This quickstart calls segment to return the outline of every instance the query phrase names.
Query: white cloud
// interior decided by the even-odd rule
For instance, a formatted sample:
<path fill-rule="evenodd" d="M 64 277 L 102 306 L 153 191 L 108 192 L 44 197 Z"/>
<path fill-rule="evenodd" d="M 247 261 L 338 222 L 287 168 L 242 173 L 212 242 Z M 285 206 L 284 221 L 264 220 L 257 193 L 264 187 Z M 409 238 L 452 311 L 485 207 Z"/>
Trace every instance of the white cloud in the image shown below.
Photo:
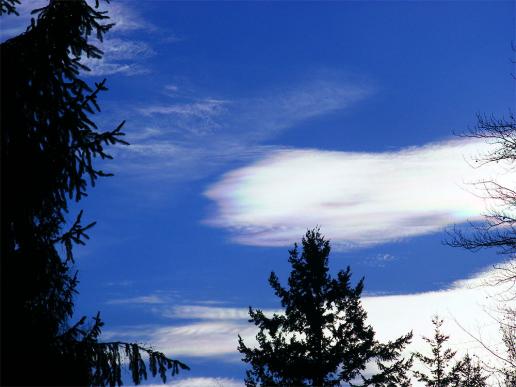
<path fill-rule="evenodd" d="M 91 71 L 85 73 L 82 75 L 89 76 L 102 76 L 107 75 L 120 74 L 129 76 L 141 74 L 144 74 L 148 72 L 145 68 L 137 64 L 131 63 L 112 63 L 108 62 L 104 59 L 100 59 L 100 60 L 88 58 L 88 59 L 81 61 L 81 63 L 88 67 Z"/>
<path fill-rule="evenodd" d="M 471 355 L 477 355 L 484 361 L 496 364 L 496 360 L 477 342 L 471 338 L 467 331 L 480 338 L 494 349 L 503 353 L 498 323 L 491 317 L 499 304 L 499 295 L 508 289 L 510 284 L 491 286 L 482 286 L 499 273 L 494 270 L 489 270 L 468 280 L 458 281 L 445 290 L 413 294 L 381 296 L 364 296 L 361 301 L 368 314 L 368 321 L 373 327 L 380 341 L 392 340 L 410 331 L 414 333 L 414 340 L 407 349 L 406 354 L 417 351 L 428 353 L 428 345 L 421 336 L 432 336 L 433 332 L 432 317 L 437 314 L 446 321 L 442 331 L 450 336 L 449 347 L 458 351 L 457 359 L 467 352 Z M 152 344 L 155 349 L 163 351 L 173 357 L 185 356 L 211 358 L 239 362 L 241 357 L 237 350 L 237 335 L 241 335 L 248 346 L 256 345 L 255 337 L 257 330 L 253 324 L 248 322 L 248 309 L 242 308 L 205 307 L 193 305 L 183 305 L 167 316 L 173 318 L 191 318 L 199 320 L 192 323 L 180 325 L 120 329 L 106 333 L 108 339 L 117 338 L 143 340 Z M 170 311 L 169 307 L 163 306 L 160 312 L 165 315 Z M 505 307 L 516 306 L 516 300 L 512 299 Z"/>
<path fill-rule="evenodd" d="M 116 173 L 129 173 L 132 177 L 157 179 L 190 180 L 202 178 L 236 158 L 242 161 L 255 159 L 273 148 L 269 146 L 263 146 L 247 147 L 237 143 L 231 142 L 216 141 L 203 147 L 187 142 L 160 140 L 154 139 L 140 143 L 133 142 L 134 136 L 127 136 L 132 145 L 123 148 L 119 147 L 111 152 L 119 162 L 109 167 Z"/>
<path fill-rule="evenodd" d="M 276 246 L 289 246 L 309 228 L 320 225 L 335 247 L 366 246 L 436 232 L 448 225 L 476 219 L 486 210 L 486 201 L 471 192 L 475 188 L 471 183 L 494 176 L 499 171 L 490 166 L 474 169 L 467 161 L 486 149 L 486 144 L 477 141 L 456 140 L 405 149 L 395 152 L 372 153 L 338 152 L 315 150 L 282 150 L 272 152 L 257 162 L 226 174 L 206 191 L 205 195 L 216 203 L 216 211 L 206 222 L 211 225 L 232 230 L 236 242 L 251 245 Z M 501 182 L 508 179 L 509 175 L 499 176 Z"/>
<path fill-rule="evenodd" d="M 367 257 L 365 260 L 366 264 L 373 267 L 384 267 L 390 262 L 397 260 L 398 259 L 394 256 L 390 254 L 378 254 L 376 255 L 371 257 Z"/>
<path fill-rule="evenodd" d="M 107 11 L 110 18 L 104 23 L 115 23 L 114 27 L 106 34 L 103 42 L 94 39 L 94 33 L 89 41 L 104 51 L 104 57 L 100 59 L 82 57 L 81 62 L 92 70 L 82 75 L 88 76 L 100 76 L 112 74 L 120 74 L 128 76 L 147 73 L 149 70 L 142 64 L 143 60 L 153 55 L 155 51 L 146 43 L 130 39 L 126 35 L 132 32 L 140 30 L 153 31 L 154 27 L 147 22 L 127 3 L 115 3 L 107 5 L 101 2 L 100 11 Z M 34 9 L 41 8 L 49 4 L 47 0 L 32 0 L 22 2 L 17 8 L 20 16 L 11 15 L 2 17 L 2 25 L 0 29 L 0 38 L 5 39 L 13 37 L 25 31 L 30 23 L 30 18 L 36 16 L 29 13 Z M 89 3 L 94 7 L 94 2 Z"/>
<path fill-rule="evenodd" d="M 222 108 L 227 102 L 222 100 L 212 99 L 206 99 L 198 102 L 181 104 L 161 105 L 149 106 L 139 109 L 140 112 L 146 116 L 156 114 L 168 114 L 201 117 L 206 117 L 214 115 L 218 115 L 222 112 Z"/>
<path fill-rule="evenodd" d="M 249 317 L 249 309 L 224 307 L 215 307 L 195 305 L 179 305 L 181 306 L 176 306 L 169 309 L 161 310 L 161 313 L 164 317 L 180 319 L 191 319 L 214 320 L 247 320 Z M 282 310 L 262 310 L 266 315 L 270 316 L 275 313 L 282 313 Z"/>
<path fill-rule="evenodd" d="M 121 33 L 143 30 L 153 30 L 156 28 L 145 20 L 133 7 L 129 6 L 128 2 L 122 3 L 115 3 L 114 2 L 103 6 L 101 10 L 108 10 L 110 18 L 109 23 L 116 23 L 112 30 Z"/>
<path fill-rule="evenodd" d="M 106 57 L 112 60 L 121 60 L 139 58 L 143 57 L 147 58 L 155 53 L 153 49 L 145 42 L 128 40 L 117 38 L 106 39 L 99 48 L 103 50 Z"/>
<path fill-rule="evenodd" d="M 165 90 L 175 93 L 175 92 L 179 91 L 179 87 L 176 85 L 170 84 L 165 86 Z"/>
<path fill-rule="evenodd" d="M 231 378 L 217 377 L 192 377 L 176 380 L 172 380 L 168 383 L 166 385 L 177 387 L 244 387 L 244 383 L 242 381 Z M 160 384 L 158 385 L 146 385 L 152 387 L 160 387 L 164 384 Z"/>
<path fill-rule="evenodd" d="M 106 304 L 113 304 L 111 305 L 120 304 L 162 304 L 167 301 L 162 297 L 157 295 L 149 295 L 147 296 L 140 296 L 127 298 L 115 299 L 110 300 L 106 301 Z"/>
<path fill-rule="evenodd" d="M 306 120 L 347 109 L 371 94 L 371 88 L 367 85 L 355 83 L 335 77 L 324 77 L 274 91 L 269 90 L 261 95 L 242 98 L 221 98 L 192 96 L 190 90 L 181 88 L 181 96 L 177 96 L 178 85 L 169 85 L 164 87 L 164 91 L 169 94 L 166 100 L 138 107 L 133 110 L 139 114 L 130 118 L 130 124 L 136 129 L 139 125 L 141 130 L 128 131 L 132 146 L 121 148 L 117 157 L 119 161 L 122 157 L 126 163 L 120 171 L 147 178 L 195 179 L 205 177 L 227 163 L 236 161 L 241 162 L 255 160 L 273 149 L 281 149 L 277 146 L 262 145 L 264 141 L 269 140 L 283 131 L 293 128 Z M 148 127 L 153 127 L 152 136 L 148 136 Z"/>
<path fill-rule="evenodd" d="M 236 349 L 238 344 L 237 339 L 238 333 L 250 342 L 254 342 L 255 330 L 254 325 L 249 324 L 242 320 L 238 321 L 224 320 L 205 320 L 184 325 L 150 327 L 129 327 L 105 332 L 104 336 L 108 339 L 123 338 L 151 343 L 154 348 L 176 358 L 183 356 L 198 357 L 218 357 L 228 360 L 237 361 L 241 358 Z"/>
<path fill-rule="evenodd" d="M 155 53 L 148 43 L 140 41 L 136 41 L 125 38 L 114 38 L 108 34 L 103 42 L 95 41 L 95 45 L 105 53 L 101 59 L 91 58 L 83 58 L 80 62 L 92 70 L 83 74 L 89 76 L 97 76 L 113 74 L 121 74 L 129 76 L 134 75 L 147 73 L 149 71 L 142 63 L 143 60 L 151 56 Z"/>

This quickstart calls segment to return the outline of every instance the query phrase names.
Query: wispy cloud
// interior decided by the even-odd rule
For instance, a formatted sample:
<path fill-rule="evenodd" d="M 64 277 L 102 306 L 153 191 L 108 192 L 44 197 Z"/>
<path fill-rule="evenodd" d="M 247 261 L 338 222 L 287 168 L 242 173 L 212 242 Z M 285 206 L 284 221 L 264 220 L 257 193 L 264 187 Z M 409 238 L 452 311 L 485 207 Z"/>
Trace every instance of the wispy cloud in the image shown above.
<path fill-rule="evenodd" d="M 123 304 L 132 304 L 130 305 L 139 304 L 145 304 L 149 305 L 158 304 L 164 304 L 167 300 L 161 296 L 157 295 L 148 295 L 146 296 L 141 296 L 125 298 L 113 299 L 106 301 L 106 304 L 118 305 Z"/>
<path fill-rule="evenodd" d="M 105 41 L 95 44 L 105 53 L 101 59 L 85 58 L 80 62 L 88 67 L 92 70 L 84 75 L 95 76 L 114 74 L 134 75 L 148 72 L 148 70 L 141 62 L 155 53 L 153 49 L 146 43 L 141 41 L 137 41 L 119 38 L 114 38 L 106 37 Z"/>
<path fill-rule="evenodd" d="M 176 306 L 169 309 L 161 309 L 161 314 L 165 317 L 179 319 L 190 319 L 213 320 L 247 320 L 249 317 L 249 309 L 224 307 L 213 307 L 198 305 L 179 305 L 181 306 Z M 266 315 L 271 316 L 275 313 L 279 314 L 284 313 L 280 310 L 262 310 Z"/>
<path fill-rule="evenodd" d="M 179 387 L 244 387 L 243 381 L 237 380 L 232 378 L 216 377 L 193 377 L 177 380 L 172 380 L 165 385 Z M 158 385 L 146 385 L 149 387 L 162 387 L 163 383 Z"/>
<path fill-rule="evenodd" d="M 460 356 L 466 353 L 475 354 L 494 364 L 496 360 L 491 358 L 482 346 L 470 337 L 465 330 L 484 339 L 496 349 L 502 349 L 498 324 L 487 312 L 495 310 L 498 300 L 496 296 L 508 289 L 502 285 L 482 287 L 497 271 L 489 270 L 470 279 L 458 281 L 445 290 L 413 294 L 382 296 L 366 296 L 361 299 L 368 314 L 368 321 L 374 328 L 379 340 L 384 341 L 391 340 L 410 331 L 414 333 L 413 343 L 407 348 L 407 354 L 414 351 L 428 352 L 427 344 L 420 336 L 432 336 L 431 318 L 437 314 L 446 320 L 444 331 L 451 336 L 449 345 L 458 350 Z M 204 307 L 196 305 L 182 305 L 173 310 L 169 317 L 180 322 L 185 318 L 197 320 L 187 324 L 166 326 L 129 327 L 107 332 L 107 338 L 139 339 L 152 344 L 157 349 L 176 357 L 185 356 L 211 358 L 228 361 L 240 361 L 240 355 L 237 351 L 237 337 L 239 333 L 248 345 L 256 345 L 255 337 L 257 330 L 255 326 L 248 322 L 248 308 L 222 307 Z M 163 306 L 162 313 L 167 314 L 171 309 L 167 306 Z M 278 311 L 266 310 L 268 314 Z"/>
<path fill-rule="evenodd" d="M 170 115 L 175 120 L 177 116 L 196 117 L 211 117 L 213 128 L 218 129 L 217 135 L 236 136 L 249 141 L 258 141 L 270 138 L 285 129 L 290 128 L 308 119 L 345 109 L 370 95 L 372 91 L 370 86 L 329 77 L 313 79 L 300 84 L 276 90 L 270 90 L 259 96 L 249 96 L 232 100 L 211 97 L 195 99 L 186 103 L 160 103 L 140 107 L 138 111 L 146 116 L 161 115 L 160 119 L 167 125 L 174 125 L 174 121 L 166 120 L 165 115 Z M 199 121 L 185 122 L 185 130 L 188 134 L 186 126 L 190 127 L 190 132 L 195 132 Z M 178 92 L 178 85 L 167 85 L 164 90 Z"/>
<path fill-rule="evenodd" d="M 139 110 L 142 114 L 146 115 L 161 114 L 189 116 L 197 117 L 198 116 L 204 117 L 205 116 L 219 115 L 222 111 L 222 109 L 226 101 L 213 99 L 208 99 L 198 102 L 183 104 L 160 105 L 141 108 Z M 170 91 L 170 86 L 166 88 Z"/>
<path fill-rule="evenodd" d="M 107 5 L 103 4 L 102 10 L 109 12 L 110 22 L 115 24 L 114 29 L 116 32 L 126 33 L 134 31 L 140 31 L 144 30 L 148 31 L 152 31 L 157 28 L 143 18 L 141 14 L 133 7 L 126 2 L 122 3 L 121 2 L 115 3 L 113 2 Z"/>
<path fill-rule="evenodd" d="M 447 225 L 478 219 L 487 206 L 485 200 L 472 194 L 473 186 L 467 184 L 494 176 L 496 167 L 472 168 L 468 161 L 487 146 L 477 141 L 455 140 L 405 149 L 395 152 L 371 153 L 335 152 L 308 149 L 274 151 L 253 164 L 230 172 L 206 191 L 204 195 L 215 202 L 216 210 L 205 222 L 211 225 L 232 230 L 235 242 L 251 245 L 274 246 L 287 246 L 308 228 L 319 225 L 337 247 L 367 246 L 440 231 Z"/>
<path fill-rule="evenodd" d="M 104 52 L 102 59 L 87 58 L 83 58 L 81 62 L 92 70 L 85 73 L 86 76 L 100 76 L 116 74 L 130 76 L 148 73 L 149 70 L 145 60 L 156 54 L 150 44 L 135 38 L 133 33 L 140 33 L 144 31 L 148 33 L 154 31 L 156 28 L 145 20 L 130 3 L 118 3 L 105 6 L 101 9 L 108 11 L 110 18 L 110 22 L 115 25 L 106 35 L 103 42 L 97 41 L 94 44 Z"/>
<path fill-rule="evenodd" d="M 213 357 L 235 361 L 239 361 L 239 355 L 236 349 L 238 345 L 237 340 L 238 334 L 253 342 L 256 332 L 254 327 L 242 320 L 238 321 L 225 320 L 221 321 L 208 320 L 177 326 L 166 326 L 139 328 L 130 327 L 126 329 L 122 328 L 105 332 L 105 338 L 109 339 L 118 338 L 123 338 L 151 343 L 157 349 L 172 356 Z"/>
<path fill-rule="evenodd" d="M 131 4 L 126 2 L 106 5 L 102 2 L 100 9 L 108 12 L 110 18 L 109 23 L 115 23 L 114 27 L 107 33 L 103 42 L 97 41 L 92 37 L 92 43 L 105 52 L 102 59 L 87 58 L 83 56 L 81 63 L 90 68 L 91 72 L 85 72 L 84 76 L 100 76 L 112 74 L 120 74 L 128 76 L 147 73 L 148 69 L 144 62 L 148 58 L 154 55 L 154 51 L 149 44 L 133 38 L 131 33 L 144 31 L 151 32 L 156 29 L 140 15 Z M 29 25 L 31 17 L 36 16 L 30 14 L 31 11 L 49 5 L 47 0 L 33 0 L 20 3 L 17 9 L 21 16 L 10 15 L 2 17 L 2 24 L 0 30 L 0 38 L 5 39 L 13 37 L 25 31 Z"/>
<path fill-rule="evenodd" d="M 366 264 L 373 267 L 384 267 L 391 262 L 392 262 L 398 259 L 394 256 L 390 254 L 378 254 L 376 255 L 371 257 L 367 257 L 365 261 Z"/>
<path fill-rule="evenodd" d="M 126 161 L 134 161 L 131 168 L 123 168 L 137 174 L 153 177 L 168 176 L 193 179 L 202 177 L 223 165 L 232 161 L 251 161 L 280 146 L 261 145 L 286 130 L 295 130 L 296 126 L 310 119 L 350 108 L 355 104 L 370 95 L 372 91 L 369 86 L 329 77 L 310 80 L 298 85 L 286 87 L 280 90 L 270 90 L 258 96 L 251 96 L 240 98 L 215 98 L 211 96 L 201 97 L 187 96 L 183 91 L 180 98 L 176 95 L 181 88 L 176 85 L 167 85 L 163 91 L 169 94 L 168 99 L 161 99 L 156 103 L 140 106 L 135 109 L 139 115 L 131 118 L 133 126 L 142 128 L 129 134 L 128 138 L 134 145 L 121 150 Z M 153 128 L 152 136 L 149 136 L 148 128 Z M 150 174 L 151 169 L 156 173 Z"/>

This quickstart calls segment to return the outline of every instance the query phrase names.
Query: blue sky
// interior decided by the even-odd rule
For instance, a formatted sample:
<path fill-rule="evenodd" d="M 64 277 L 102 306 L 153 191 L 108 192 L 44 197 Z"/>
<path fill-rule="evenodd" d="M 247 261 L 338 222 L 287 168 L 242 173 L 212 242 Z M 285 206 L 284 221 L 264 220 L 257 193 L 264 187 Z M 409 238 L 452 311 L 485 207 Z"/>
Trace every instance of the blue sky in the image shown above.
<path fill-rule="evenodd" d="M 431 315 L 442 309 L 447 318 L 462 315 L 440 302 L 462 298 L 460 281 L 474 276 L 502 259 L 491 250 L 473 254 L 443 245 L 444 230 L 454 224 L 478 219 L 487 204 L 476 197 L 470 183 L 497 172 L 492 169 L 475 170 L 467 163 L 487 148 L 483 145 L 453 136 L 474 125 L 476 113 L 504 115 L 515 105 L 511 43 L 515 37 L 513 2 L 333 2 L 329 3 L 117 1 L 109 7 L 116 26 L 103 43 L 105 58 L 101 61 L 88 60 L 91 82 L 107 76 L 109 91 L 101 96 L 102 113 L 95 118 L 103 129 L 113 129 L 123 119 L 130 147 L 113 149 L 114 160 L 102 167 L 115 172 L 115 177 L 102 180 L 76 208 L 84 208 L 87 218 L 98 222 L 86 247 L 77 250 L 80 279 L 77 313 L 92 315 L 100 309 L 106 324 L 106 337 L 134 338 L 151 343 L 192 365 L 191 380 L 206 383 L 216 377 L 226 385 L 240 384 L 245 368 L 235 352 L 237 332 L 253 337 L 244 316 L 248 305 L 273 310 L 280 307 L 266 281 L 272 269 L 284 280 L 288 276 L 287 249 L 303 235 L 305 229 L 319 225 L 335 246 L 330 263 L 333 272 L 351 264 L 355 278 L 365 277 L 372 325 L 382 324 L 379 304 L 398 303 L 413 294 L 422 312 L 421 320 L 409 323 L 416 335 L 429 331 Z M 27 20 L 23 17 L 3 21 L 2 37 L 14 35 Z M 404 324 L 402 315 L 389 319 L 390 327 Z M 383 325 L 378 331 L 392 332 Z M 473 305 L 463 313 L 474 313 Z"/>

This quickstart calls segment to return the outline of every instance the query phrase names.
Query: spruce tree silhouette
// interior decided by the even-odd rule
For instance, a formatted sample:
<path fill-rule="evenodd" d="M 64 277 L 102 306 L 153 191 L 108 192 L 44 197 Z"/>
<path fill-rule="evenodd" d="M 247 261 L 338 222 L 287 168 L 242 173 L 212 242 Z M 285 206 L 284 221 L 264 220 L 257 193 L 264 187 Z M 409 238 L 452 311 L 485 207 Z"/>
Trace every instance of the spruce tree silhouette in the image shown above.
<path fill-rule="evenodd" d="M 147 378 L 147 372 L 165 381 L 168 370 L 173 375 L 187 366 L 160 353 L 133 343 L 98 341 L 103 323 L 97 314 L 89 325 L 84 317 L 74 324 L 70 322 L 74 306 L 73 299 L 78 281 L 72 252 L 74 244 L 85 244 L 86 232 L 94 224 L 82 225 L 82 210 L 70 229 L 64 232 L 69 199 L 79 201 L 84 195 L 89 182 L 93 186 L 98 177 L 110 175 L 94 167 L 95 158 L 112 158 L 104 151 L 107 145 L 127 143 L 122 140 L 121 124 L 112 131 L 100 132 L 90 116 L 100 109 L 97 103 L 98 93 L 106 89 L 105 80 L 91 87 L 79 77 L 80 70 L 89 70 L 79 62 L 81 56 L 100 58 L 103 53 L 87 40 L 94 32 L 100 41 L 113 24 L 104 23 L 109 19 L 106 13 L 98 11 L 98 3 L 91 8 L 86 1 L 51 0 L 47 6 L 32 12 L 37 14 L 26 32 L 1 44 L 1 237 L 1 385 L 120 385 L 122 381 L 122 366 L 126 361 L 135 385 Z M 17 0 L 1 0 L 0 13 L 16 13 Z M 60 245 L 64 246 L 64 257 L 57 252 Z"/>
<path fill-rule="evenodd" d="M 475 361 L 472 358 L 469 354 L 466 354 L 463 359 L 456 364 L 453 368 L 451 373 L 453 374 L 451 385 L 453 387 L 488 387 L 487 380 L 488 376 L 485 373 L 479 360 Z"/>
<path fill-rule="evenodd" d="M 453 365 L 451 363 L 457 352 L 445 347 L 446 342 L 449 340 L 449 336 L 445 335 L 442 331 L 443 320 L 436 316 L 431 320 L 434 327 L 434 334 L 432 338 L 422 337 L 431 347 L 431 356 L 427 356 L 420 353 L 415 353 L 415 357 L 424 365 L 429 369 L 430 373 L 428 374 L 418 371 L 413 372 L 415 377 L 429 387 L 445 387 L 452 386 L 454 381 L 457 381 L 456 377 L 462 368 L 460 362 Z"/>
<path fill-rule="evenodd" d="M 366 314 L 361 305 L 360 298 L 363 288 L 363 278 L 354 288 L 350 284 L 351 273 L 349 268 L 338 273 L 337 278 L 331 278 L 328 272 L 329 241 L 325 240 L 318 228 L 307 232 L 302 241 L 302 253 L 300 254 L 296 243 L 290 253 L 289 261 L 293 268 L 288 280 L 288 289 L 282 287 L 275 273 L 271 273 L 269 282 L 285 309 L 285 314 L 275 314 L 269 318 L 260 310 L 249 307 L 250 321 L 260 328 L 256 338 L 259 346 L 255 348 L 247 347 L 240 335 L 238 350 L 244 355 L 243 361 L 250 364 L 252 368 L 246 372 L 246 386 L 336 386 L 346 382 L 353 386 L 411 386 L 407 373 L 412 364 L 412 359 L 404 360 L 400 353 L 411 340 L 412 332 L 386 344 L 379 343 L 371 326 L 366 324 Z M 366 365 L 376 365 L 377 373 L 369 377 L 365 372 Z"/>

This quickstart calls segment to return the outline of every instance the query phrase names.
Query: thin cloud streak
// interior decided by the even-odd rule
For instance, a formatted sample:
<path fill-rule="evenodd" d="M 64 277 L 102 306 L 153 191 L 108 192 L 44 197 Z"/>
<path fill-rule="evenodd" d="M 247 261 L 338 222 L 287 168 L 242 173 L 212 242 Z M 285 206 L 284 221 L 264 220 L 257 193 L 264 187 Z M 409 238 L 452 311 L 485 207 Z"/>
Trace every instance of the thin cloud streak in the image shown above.
<path fill-rule="evenodd" d="M 249 319 L 249 313 L 248 309 L 223 307 L 214 307 L 195 305 L 181 305 L 172 308 L 169 310 L 161 310 L 162 316 L 170 318 L 181 319 L 191 319 L 214 320 L 245 320 Z M 266 316 L 271 316 L 275 313 L 278 314 L 282 314 L 283 310 L 262 310 Z"/>
<path fill-rule="evenodd" d="M 155 28 L 144 20 L 136 11 L 135 9 L 127 4 L 114 4 L 104 8 L 110 15 L 110 22 L 115 24 L 114 25 L 102 42 L 96 40 L 95 45 L 105 53 L 101 59 L 89 58 L 84 58 L 80 62 L 92 70 L 83 74 L 86 76 L 100 76 L 118 74 L 127 76 L 131 76 L 148 73 L 150 71 L 144 63 L 146 59 L 154 55 L 155 52 L 150 45 L 142 41 L 131 38 L 131 34 L 142 31 L 152 32 Z"/>
<path fill-rule="evenodd" d="M 128 139 L 133 145 L 119 149 L 118 160 L 124 159 L 127 163 L 120 169 L 147 178 L 195 179 L 204 177 L 230 162 L 251 162 L 273 150 L 281 149 L 281 147 L 263 144 L 286 130 L 295 130 L 295 127 L 309 119 L 348 109 L 371 94 L 371 87 L 334 78 L 314 79 L 273 93 L 270 90 L 259 96 L 231 99 L 224 98 L 183 96 L 179 98 L 170 95 L 156 103 L 135 107 L 136 115 L 129 120 L 132 126 L 140 129 L 129 132 Z M 168 93 L 178 91 L 177 85 L 168 85 L 163 89 Z"/>
<path fill-rule="evenodd" d="M 112 29 L 107 33 L 103 42 L 97 40 L 93 43 L 104 52 L 103 58 L 99 59 L 83 57 L 80 62 L 92 70 L 82 75 L 91 77 L 118 74 L 129 76 L 148 73 L 149 69 L 143 64 L 144 60 L 154 55 L 154 51 L 147 43 L 131 39 L 129 34 L 140 31 L 154 31 L 155 27 L 143 19 L 134 8 L 127 3 L 123 4 L 117 3 L 108 5 L 101 3 L 100 11 L 108 11 L 110 18 L 106 23 L 115 23 Z M 29 13 L 33 10 L 48 6 L 48 0 L 32 0 L 20 4 L 16 8 L 21 16 L 7 15 L 2 18 L 2 25 L 0 29 L 0 39 L 6 39 L 11 38 L 24 32 L 30 24 L 30 18 L 36 16 Z M 89 4 L 95 6 L 93 1 Z"/>
<path fill-rule="evenodd" d="M 117 305 L 124 304 L 128 304 L 132 305 L 137 304 L 162 304 L 167 301 L 162 297 L 157 295 L 149 295 L 147 296 L 142 296 L 127 298 L 114 299 L 106 301 L 106 304 Z"/>
<path fill-rule="evenodd" d="M 474 187 L 471 183 L 498 175 L 501 170 L 491 166 L 474 169 L 467 161 L 486 150 L 486 145 L 478 141 L 455 140 L 405 149 L 395 152 L 372 153 L 336 152 L 317 150 L 284 150 L 272 152 L 253 164 L 227 173 L 216 183 L 206 190 L 205 196 L 215 202 L 216 210 L 206 221 L 208 225 L 229 229 L 233 234 L 233 240 L 242 244 L 260 246 L 287 246 L 308 228 L 319 225 L 337 248 L 363 247 L 441 231 L 445 226 L 479 218 L 486 209 L 486 200 L 473 194 Z"/>
<path fill-rule="evenodd" d="M 113 38 L 108 35 L 103 42 L 97 42 L 96 45 L 105 53 L 101 59 L 89 58 L 82 58 L 81 63 L 92 70 L 83 74 L 87 76 L 97 76 L 115 74 L 121 74 L 129 76 L 148 73 L 149 71 L 141 62 L 145 59 L 151 57 L 156 53 L 146 42 L 130 40 L 126 38 Z"/>
<path fill-rule="evenodd" d="M 503 347 L 498 324 L 491 316 L 496 312 L 500 295 L 508 290 L 507 285 L 485 286 L 491 277 L 498 274 L 496 270 L 491 269 L 470 279 L 458 281 L 444 290 L 413 294 L 378 296 L 364 296 L 361 301 L 368 315 L 368 322 L 373 326 L 380 341 L 392 340 L 412 330 L 414 334 L 413 341 L 406 350 L 406 356 L 415 351 L 428 353 L 428 346 L 421 336 L 431 336 L 433 332 L 432 317 L 436 314 L 445 319 L 444 332 L 450 336 L 449 346 L 458 351 L 457 358 L 467 353 L 479 356 L 493 365 L 497 363 L 479 343 L 472 339 L 464 329 L 492 344 L 492 348 L 502 351 Z M 186 356 L 213 359 L 239 363 L 241 356 L 237 351 L 237 337 L 239 333 L 248 345 L 256 345 L 255 337 L 257 330 L 255 326 L 248 322 L 248 308 L 200 307 L 196 305 L 184 305 L 175 309 L 177 313 L 184 312 L 185 316 L 178 316 L 175 312 L 168 316 L 175 319 L 192 318 L 197 320 L 189 324 L 133 328 L 129 327 L 107 332 L 105 338 L 140 339 L 152 344 L 155 348 L 172 356 Z M 160 309 L 163 316 L 167 315 L 170 309 L 166 305 Z M 516 307 L 514 299 L 509 306 Z M 269 314 L 278 311 L 266 310 Z"/>
<path fill-rule="evenodd" d="M 103 335 L 105 339 L 116 339 L 121 338 L 151 343 L 154 348 L 171 356 L 208 357 L 217 357 L 222 360 L 239 361 L 239 355 L 236 349 L 238 345 L 238 337 L 239 333 L 247 342 L 255 342 L 254 337 L 256 333 L 255 327 L 250 325 L 244 320 L 237 321 L 227 320 L 203 320 L 184 325 L 145 327 L 130 327 L 107 331 Z"/>
<path fill-rule="evenodd" d="M 180 380 L 175 379 L 166 384 L 166 386 L 181 387 L 244 387 L 244 383 L 242 381 L 231 378 L 213 377 L 187 377 L 189 378 L 179 379 Z M 162 387 L 164 384 L 150 384 L 152 385 L 147 385 L 147 387 Z"/>

